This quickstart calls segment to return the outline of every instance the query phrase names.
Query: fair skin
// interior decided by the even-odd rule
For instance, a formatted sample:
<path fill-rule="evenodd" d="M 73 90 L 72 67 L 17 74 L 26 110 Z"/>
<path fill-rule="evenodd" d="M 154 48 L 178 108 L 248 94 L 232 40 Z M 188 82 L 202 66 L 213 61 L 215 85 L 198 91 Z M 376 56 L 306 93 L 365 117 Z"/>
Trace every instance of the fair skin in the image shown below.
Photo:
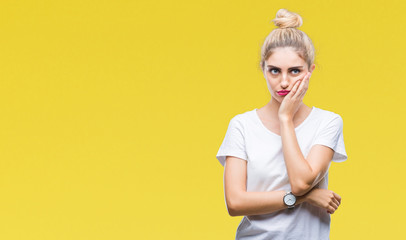
<path fill-rule="evenodd" d="M 296 205 L 306 202 L 325 209 L 328 213 L 333 214 L 341 203 L 341 197 L 332 191 L 327 189 L 313 188 L 316 184 L 322 180 L 326 173 L 333 155 L 333 150 L 323 145 L 314 145 L 305 159 L 298 144 L 295 132 L 295 128 L 303 122 L 310 113 L 311 109 L 302 102 L 309 85 L 309 78 L 315 67 L 314 63 L 309 69 L 306 63 L 292 48 L 276 48 L 274 53 L 265 61 L 264 75 L 272 98 L 264 107 L 260 108 L 257 112 L 261 120 L 268 129 L 281 137 L 285 162 L 292 191 L 297 197 Z M 227 156 L 224 175 L 224 184 L 227 207 L 231 216 L 253 215 L 266 214 L 287 208 L 282 199 L 286 191 L 246 192 L 247 161 L 231 156 Z M 283 89 L 291 91 L 287 95 L 281 96 L 276 92 Z"/>

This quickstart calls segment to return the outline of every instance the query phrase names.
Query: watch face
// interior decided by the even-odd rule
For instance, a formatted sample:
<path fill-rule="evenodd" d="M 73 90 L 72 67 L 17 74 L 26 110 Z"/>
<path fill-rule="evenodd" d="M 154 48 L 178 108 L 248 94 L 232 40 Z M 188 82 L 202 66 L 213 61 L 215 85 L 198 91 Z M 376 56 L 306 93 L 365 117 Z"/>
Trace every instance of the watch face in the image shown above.
<path fill-rule="evenodd" d="M 284 199 L 285 204 L 289 206 L 294 205 L 296 201 L 296 198 L 293 194 L 289 194 L 285 196 Z"/>

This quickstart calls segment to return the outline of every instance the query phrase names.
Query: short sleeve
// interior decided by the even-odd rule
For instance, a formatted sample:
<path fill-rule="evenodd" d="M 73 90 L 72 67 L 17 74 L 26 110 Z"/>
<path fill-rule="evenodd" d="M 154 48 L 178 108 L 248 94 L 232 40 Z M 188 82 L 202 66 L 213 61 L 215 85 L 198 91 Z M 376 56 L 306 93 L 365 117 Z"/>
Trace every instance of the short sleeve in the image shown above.
<path fill-rule="evenodd" d="M 348 157 L 345 149 L 343 133 L 343 121 L 340 115 L 336 114 L 332 120 L 331 120 L 325 125 L 321 128 L 317 135 L 313 145 L 318 144 L 324 145 L 329 147 L 334 150 L 334 154 L 332 160 L 332 161 L 337 162 L 341 162 L 346 161 Z"/>
<path fill-rule="evenodd" d="M 242 120 L 238 114 L 230 120 L 227 131 L 220 147 L 217 153 L 216 157 L 223 167 L 225 166 L 226 156 L 232 156 L 240 158 L 247 161 L 248 158 L 246 153 L 245 144 L 244 132 Z"/>

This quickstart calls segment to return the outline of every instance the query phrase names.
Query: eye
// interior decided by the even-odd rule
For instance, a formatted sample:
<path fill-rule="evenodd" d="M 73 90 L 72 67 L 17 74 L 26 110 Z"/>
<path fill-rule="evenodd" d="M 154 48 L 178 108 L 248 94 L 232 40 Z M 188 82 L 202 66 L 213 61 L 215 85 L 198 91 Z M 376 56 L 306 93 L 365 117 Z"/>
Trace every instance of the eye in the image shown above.
<path fill-rule="evenodd" d="M 279 72 L 279 70 L 275 68 L 272 68 L 268 71 L 272 74 L 277 74 L 275 73 Z M 273 70 L 278 71 L 276 72 L 272 72 Z"/>
<path fill-rule="evenodd" d="M 269 71 L 271 74 L 275 74 L 279 73 L 280 70 L 276 68 L 273 68 L 269 69 Z M 293 69 L 290 71 L 294 74 L 298 74 L 302 71 L 298 69 L 297 69 Z"/>
<path fill-rule="evenodd" d="M 296 74 L 299 74 L 301 71 L 298 69 L 292 69 L 292 72 L 297 71 Z"/>

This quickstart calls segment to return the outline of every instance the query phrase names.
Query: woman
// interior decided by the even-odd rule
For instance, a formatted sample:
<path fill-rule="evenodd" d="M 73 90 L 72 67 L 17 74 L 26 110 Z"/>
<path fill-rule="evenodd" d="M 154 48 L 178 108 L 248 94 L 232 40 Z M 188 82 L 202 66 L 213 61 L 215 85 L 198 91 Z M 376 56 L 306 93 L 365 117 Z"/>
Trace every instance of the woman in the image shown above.
<path fill-rule="evenodd" d="M 308 87 L 311 74 L 314 70 L 314 48 L 311 41 L 306 34 L 296 28 L 303 24 L 300 15 L 281 8 L 273 21 L 278 28 L 273 30 L 266 39 L 262 48 L 260 65 L 272 97 L 264 107 L 239 114 L 231 119 L 225 136 L 216 157 L 225 168 L 224 175 L 224 185 L 227 208 L 230 216 L 244 216 L 237 229 L 236 239 L 329 239 L 330 225 L 330 215 L 336 211 L 341 201 L 341 196 L 328 189 L 328 172 L 331 161 L 340 162 L 347 160 L 343 136 L 343 122 L 341 116 L 333 112 L 314 107 L 306 106 L 302 101 Z"/>

